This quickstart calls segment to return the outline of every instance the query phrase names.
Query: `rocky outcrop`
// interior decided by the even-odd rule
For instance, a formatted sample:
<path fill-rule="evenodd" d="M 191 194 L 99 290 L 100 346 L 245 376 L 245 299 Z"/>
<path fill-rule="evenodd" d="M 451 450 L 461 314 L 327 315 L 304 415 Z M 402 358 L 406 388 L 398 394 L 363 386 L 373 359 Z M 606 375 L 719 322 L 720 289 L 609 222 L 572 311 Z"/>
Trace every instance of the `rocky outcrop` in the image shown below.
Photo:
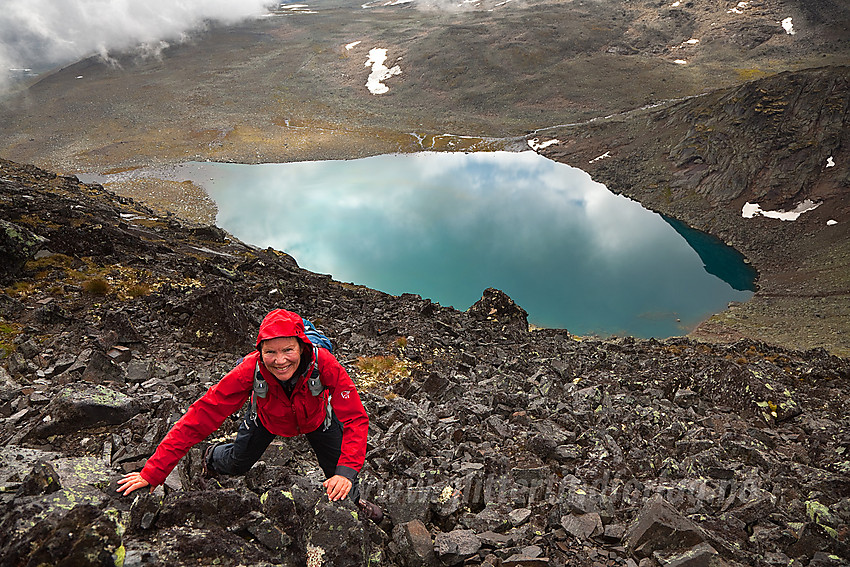
<path fill-rule="evenodd" d="M 143 565 L 204 564 L 237 565 L 561 566 L 740 565 L 840 565 L 850 561 L 847 526 L 850 521 L 850 423 L 844 406 L 850 380 L 850 362 L 821 349 L 792 351 L 749 339 L 712 345 L 687 338 L 655 340 L 581 338 L 562 330 L 529 330 L 523 309 L 499 290 L 488 290 L 469 312 L 458 312 L 414 295 L 392 296 L 301 270 L 286 254 L 249 247 L 225 235 L 164 217 L 102 189 L 3 161 L 0 189 L 3 219 L 45 239 L 0 297 L 0 337 L 5 355 L 0 366 L 0 553 L 6 564 Z M 321 475 L 304 440 L 277 440 L 245 477 L 199 479 L 199 448 L 194 448 L 162 486 L 152 493 L 117 494 L 115 482 L 125 471 L 138 470 L 174 421 L 245 352 L 263 315 L 278 306 L 307 315 L 334 340 L 336 353 L 359 385 L 371 421 L 361 490 L 388 513 L 380 526 L 363 520 L 351 503 L 329 503 L 320 490 Z M 107 236 L 110 245 L 76 246 L 64 234 L 82 230 Z M 364 359 L 392 361 L 378 379 Z M 229 437 L 239 424 L 232 418 L 214 436 Z"/>
<path fill-rule="evenodd" d="M 44 243 L 44 239 L 36 235 L 19 225 L 2 220 L 0 220 L 0 259 L 2 267 L 0 274 L 0 281 L 10 281 L 20 270 L 27 261 L 31 259 Z"/>

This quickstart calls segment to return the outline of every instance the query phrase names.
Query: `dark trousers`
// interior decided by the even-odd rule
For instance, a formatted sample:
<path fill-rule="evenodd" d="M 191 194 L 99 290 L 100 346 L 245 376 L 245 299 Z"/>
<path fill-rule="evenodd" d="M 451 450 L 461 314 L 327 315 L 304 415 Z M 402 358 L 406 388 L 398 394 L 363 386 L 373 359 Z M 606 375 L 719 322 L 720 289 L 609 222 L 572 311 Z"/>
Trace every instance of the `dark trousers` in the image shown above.
<path fill-rule="evenodd" d="M 243 475 L 260 459 L 275 436 L 264 427 L 258 418 L 252 420 L 249 414 L 241 422 L 234 441 L 214 447 L 209 458 L 208 466 L 217 473 L 225 475 Z M 314 431 L 306 434 L 309 443 L 326 478 L 334 477 L 341 452 L 343 429 L 341 422 L 334 416 L 332 422 L 326 430 L 321 426 Z M 352 479 L 352 486 L 349 496 L 355 504 L 359 499 L 358 478 Z"/>

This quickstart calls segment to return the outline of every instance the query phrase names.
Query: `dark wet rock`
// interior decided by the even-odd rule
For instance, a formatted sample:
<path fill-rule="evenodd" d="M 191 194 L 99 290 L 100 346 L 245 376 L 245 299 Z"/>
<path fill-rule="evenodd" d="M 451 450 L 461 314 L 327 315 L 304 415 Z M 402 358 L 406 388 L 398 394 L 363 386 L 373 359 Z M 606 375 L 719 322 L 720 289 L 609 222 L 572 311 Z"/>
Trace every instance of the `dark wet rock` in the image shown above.
<path fill-rule="evenodd" d="M 261 510 L 265 516 L 277 526 L 303 549 L 304 542 L 303 521 L 304 515 L 307 511 L 306 502 L 302 502 L 300 508 L 296 503 L 294 493 L 298 497 L 300 490 L 294 487 L 286 489 L 276 487 L 262 493 L 260 498 Z M 299 501 L 303 500 L 299 496 Z"/>
<path fill-rule="evenodd" d="M 551 565 L 550 559 L 543 557 L 532 557 L 523 553 L 519 553 L 511 556 L 501 562 L 502 567 L 543 567 Z"/>
<path fill-rule="evenodd" d="M 113 357 L 100 351 L 93 351 L 89 359 L 88 363 L 82 373 L 81 380 L 95 384 L 101 384 L 122 379 L 125 371 L 118 365 Z"/>
<path fill-rule="evenodd" d="M 193 292 L 174 312 L 189 315 L 181 326 L 183 340 L 193 345 L 213 350 L 238 353 L 250 351 L 252 338 L 256 333 L 241 304 L 235 301 L 233 295 L 227 286 L 217 285 L 209 289 Z"/>
<path fill-rule="evenodd" d="M 260 543 L 271 551 L 276 552 L 282 551 L 289 547 L 293 542 L 292 536 L 283 531 L 278 525 L 259 512 L 255 511 L 251 511 L 247 516 L 242 524 L 243 528 Z"/>
<path fill-rule="evenodd" d="M 105 386 L 83 384 L 73 387 L 67 387 L 57 392 L 56 396 L 43 410 L 39 422 L 28 432 L 27 439 L 42 439 L 52 435 L 67 435 L 90 427 L 116 425 L 125 422 L 141 411 L 142 407 L 134 398 Z"/>
<path fill-rule="evenodd" d="M 151 529 L 153 527 L 163 503 L 163 499 L 161 495 L 146 494 L 144 493 L 136 496 L 130 509 L 129 519 L 129 528 L 138 531 L 143 531 Z"/>
<path fill-rule="evenodd" d="M 435 552 L 442 564 L 447 565 L 457 565 L 462 563 L 468 558 L 477 553 L 481 547 L 481 539 L 471 530 L 456 529 L 449 532 L 441 532 L 435 537 L 434 544 Z"/>
<path fill-rule="evenodd" d="M 519 306 L 506 294 L 500 290 L 493 288 L 486 288 L 483 293 L 482 297 L 468 309 L 468 313 L 475 318 L 496 322 L 506 327 L 524 331 L 528 329 L 527 312 Z"/>
<path fill-rule="evenodd" d="M 490 504 L 481 511 L 464 521 L 465 525 L 477 533 L 490 531 L 497 532 L 505 532 L 513 526 L 509 515 L 511 511 L 510 507 L 505 504 Z"/>
<path fill-rule="evenodd" d="M 70 511 L 60 510 L 42 519 L 37 519 L 31 528 L 22 533 L 6 534 L 10 541 L 3 541 L 4 555 L 4 563 L 11 565 L 57 565 L 113 566 L 122 553 L 121 546 L 122 542 L 118 517 L 115 512 L 104 511 L 88 504 L 82 504 L 73 507 Z"/>
<path fill-rule="evenodd" d="M 510 522 L 513 527 L 517 527 L 522 525 L 526 523 L 531 517 L 533 513 L 529 508 L 520 508 L 511 510 L 508 515 Z"/>
<path fill-rule="evenodd" d="M 604 529 L 599 513 L 593 512 L 590 513 L 574 513 L 561 517 L 560 524 L 566 532 L 581 541 L 585 541 L 591 538 L 602 534 Z"/>
<path fill-rule="evenodd" d="M 154 361 L 147 359 L 149 360 L 131 360 L 127 366 L 125 378 L 130 383 L 143 383 L 154 377 L 155 365 Z"/>
<path fill-rule="evenodd" d="M 807 522 L 795 531 L 796 540 L 789 546 L 785 552 L 790 558 L 801 560 L 812 558 L 819 552 L 824 552 L 839 557 L 846 558 L 850 550 L 845 539 L 839 539 L 838 534 L 828 528 L 816 522 Z"/>
<path fill-rule="evenodd" d="M 39 460 L 28 475 L 24 479 L 16 494 L 18 496 L 29 496 L 49 494 L 62 488 L 59 480 L 59 476 L 53 466 L 48 462 Z"/>
<path fill-rule="evenodd" d="M 194 491 L 177 498 L 166 498 L 156 516 L 156 528 L 164 528 L 187 524 L 196 528 L 206 528 L 212 526 L 225 527 L 238 525 L 253 511 L 259 510 L 260 506 L 259 497 L 251 491 L 234 489 L 223 489 L 220 490 Z"/>
<path fill-rule="evenodd" d="M 323 494 L 315 505 L 314 512 L 306 517 L 307 525 L 305 532 L 306 553 L 308 565 L 314 564 L 318 565 L 325 564 L 344 567 L 367 565 L 382 558 L 386 535 L 379 531 L 371 522 L 360 520 L 356 506 L 348 500 L 337 502 L 329 502 Z"/>
<path fill-rule="evenodd" d="M 0 267 L 0 282 L 9 282 L 19 272 L 26 262 L 34 257 L 36 253 L 45 243 L 46 239 L 32 232 L 24 226 L 0 219 Z"/>
<path fill-rule="evenodd" d="M 206 226 L 200 226 L 191 228 L 190 231 L 193 236 L 201 240 L 206 240 L 214 242 L 223 243 L 228 236 L 224 230 L 214 225 L 210 225 Z"/>
<path fill-rule="evenodd" d="M 398 554 L 401 564 L 406 567 L 434 567 L 438 565 L 431 534 L 427 529 L 424 523 L 418 520 L 413 520 L 408 522 L 397 524 L 392 533 L 394 543 L 398 548 Z"/>
<path fill-rule="evenodd" d="M 655 496 L 648 501 L 638 515 L 633 525 L 626 536 L 628 548 L 638 557 L 650 557 L 658 550 L 668 552 L 692 548 L 705 542 L 705 537 L 700 528 L 681 514 L 659 496 Z"/>
<path fill-rule="evenodd" d="M 653 555 L 666 567 L 720 567 L 731 564 L 726 562 L 710 544 L 702 542 L 684 551 L 676 551 L 670 552 L 658 551 Z"/>
<path fill-rule="evenodd" d="M 432 490 L 428 488 L 409 488 L 400 483 L 389 485 L 390 491 L 380 496 L 383 506 L 396 523 L 403 524 L 412 521 L 428 522 L 432 515 L 430 502 Z"/>
<path fill-rule="evenodd" d="M 120 311 L 108 311 L 103 318 L 103 328 L 109 333 L 114 333 L 114 342 L 123 345 L 128 345 L 136 343 L 141 343 L 143 340 L 136 329 L 127 313 Z"/>

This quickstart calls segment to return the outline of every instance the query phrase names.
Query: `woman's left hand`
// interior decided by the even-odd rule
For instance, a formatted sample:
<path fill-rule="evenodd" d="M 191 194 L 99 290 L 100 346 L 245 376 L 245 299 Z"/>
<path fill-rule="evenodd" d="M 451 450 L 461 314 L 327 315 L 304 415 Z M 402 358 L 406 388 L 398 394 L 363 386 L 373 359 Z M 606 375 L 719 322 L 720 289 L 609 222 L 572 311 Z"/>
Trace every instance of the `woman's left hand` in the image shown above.
<path fill-rule="evenodd" d="M 323 483 L 330 501 L 338 501 L 347 497 L 352 487 L 352 481 L 343 476 L 339 475 L 334 475 Z"/>

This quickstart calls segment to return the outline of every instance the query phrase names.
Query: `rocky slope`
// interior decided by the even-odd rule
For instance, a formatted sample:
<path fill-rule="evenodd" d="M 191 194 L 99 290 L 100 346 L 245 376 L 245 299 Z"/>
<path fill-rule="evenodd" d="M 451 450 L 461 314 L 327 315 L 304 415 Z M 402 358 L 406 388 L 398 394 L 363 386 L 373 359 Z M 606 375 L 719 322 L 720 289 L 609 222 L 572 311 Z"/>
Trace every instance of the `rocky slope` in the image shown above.
<path fill-rule="evenodd" d="M 444 565 L 533 566 L 704 565 L 847 565 L 850 512 L 850 422 L 845 405 L 850 379 L 850 362 L 820 349 L 795 352 L 749 339 L 714 345 L 686 338 L 661 341 L 580 339 L 561 329 L 529 332 L 523 310 L 498 290 L 485 290 L 480 301 L 464 314 L 412 295 L 390 296 L 304 271 L 285 253 L 248 247 L 215 227 L 194 225 L 72 178 L 4 161 L 0 165 L 0 249 L 4 294 L 0 296 L 0 440 L 0 555 L 3 565 Z M 338 356 L 358 383 L 371 420 L 363 487 L 392 517 L 379 526 L 359 520 L 350 504 L 332 504 L 320 497 L 318 470 L 304 442 L 277 441 L 246 477 L 223 480 L 219 486 L 199 481 L 196 451 L 190 452 L 163 488 L 152 493 L 118 497 L 115 482 L 123 472 L 138 469 L 174 420 L 245 353 L 262 316 L 273 307 L 291 308 L 312 319 L 334 339 Z M 235 431 L 236 417 L 216 434 L 224 437 Z"/>

